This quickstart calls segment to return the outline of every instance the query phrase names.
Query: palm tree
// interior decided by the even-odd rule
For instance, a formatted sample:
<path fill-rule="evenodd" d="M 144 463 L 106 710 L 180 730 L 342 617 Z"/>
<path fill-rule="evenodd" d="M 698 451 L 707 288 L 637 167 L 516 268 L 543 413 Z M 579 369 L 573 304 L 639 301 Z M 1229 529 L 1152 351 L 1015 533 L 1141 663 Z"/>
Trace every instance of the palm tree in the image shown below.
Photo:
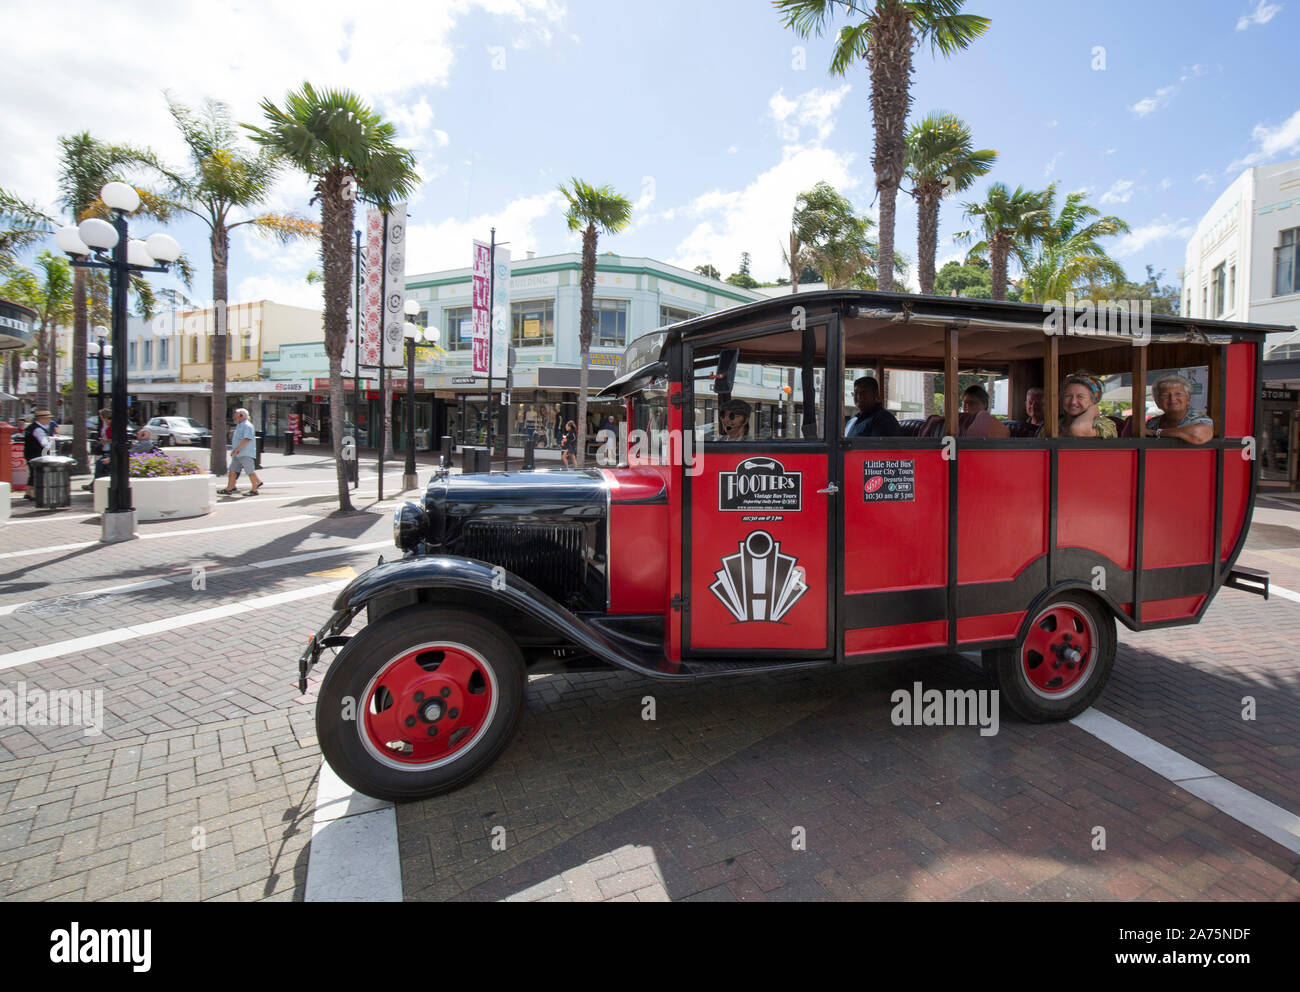
<path fill-rule="evenodd" d="M 36 403 L 37 408 L 52 408 L 56 400 L 50 389 L 51 370 L 55 354 L 56 330 L 59 325 L 69 323 L 72 315 L 72 268 L 64 258 L 45 251 L 35 260 L 40 273 L 21 267 L 13 267 L 1 290 L 4 296 L 32 308 L 37 312 L 39 324 L 36 337 L 37 359 L 38 365 Z"/>
<path fill-rule="evenodd" d="M 1121 283 L 1126 279 L 1121 265 L 1109 257 L 1099 239 L 1126 233 L 1131 229 L 1126 222 L 1115 216 L 1101 216 L 1098 209 L 1085 203 L 1086 194 L 1082 192 L 1068 193 L 1058 215 L 1051 217 L 1055 199 L 1055 184 L 1047 190 L 1046 207 L 1050 220 L 1037 250 L 1030 258 L 1024 274 L 1023 298 L 1027 301 L 1042 303 L 1052 299 L 1061 300 L 1076 289 L 1085 291 L 1090 298 L 1095 298 L 1100 285 Z"/>
<path fill-rule="evenodd" d="M 997 158 L 995 150 L 974 150 L 970 129 L 959 116 L 941 111 L 933 111 L 912 127 L 907 136 L 907 174 L 913 183 L 912 195 L 918 206 L 918 276 L 921 294 L 933 294 L 938 236 L 938 217 L 940 202 L 943 196 L 965 191 L 979 178 L 990 171 Z"/>
<path fill-rule="evenodd" d="M 383 120 L 355 94 L 347 90 L 317 90 L 305 82 L 300 89 L 287 94 L 283 110 L 267 99 L 261 103 L 267 126 L 244 125 L 258 143 L 287 160 L 313 180 L 315 192 L 312 202 L 321 204 L 321 258 L 324 277 L 324 314 L 325 346 L 329 362 L 332 434 L 336 465 L 340 513 L 351 511 L 346 467 L 342 457 L 345 423 L 342 360 L 347 337 L 349 304 L 352 296 L 352 237 L 356 197 L 387 209 L 417 189 L 419 181 L 413 154 L 395 144 L 396 128 Z"/>
<path fill-rule="evenodd" d="M 797 293 L 801 276 L 805 268 L 811 264 L 812 259 L 807 247 L 802 241 L 798 230 L 792 223 L 792 227 L 789 233 L 787 243 L 781 245 L 782 259 L 789 269 L 792 294 Z"/>
<path fill-rule="evenodd" d="M 1023 268 L 1027 268 L 1030 249 L 1045 233 L 1050 222 L 1049 202 L 1052 191 L 1031 191 L 1018 186 L 1013 193 L 1004 183 L 992 183 L 983 202 L 965 204 L 965 216 L 979 224 L 982 238 L 968 250 L 967 261 L 988 256 L 993 300 L 1005 300 L 1007 288 L 1007 260 L 1014 256 Z M 956 239 L 963 242 L 973 238 L 973 231 L 957 234 Z"/>
<path fill-rule="evenodd" d="M 277 237 L 282 242 L 319 236 L 319 225 L 293 215 L 270 213 L 242 216 L 266 199 L 281 167 L 275 154 L 264 148 L 252 156 L 240 147 L 227 104 L 208 99 L 199 114 L 169 97 L 169 111 L 189 151 L 189 172 L 179 172 L 154 163 L 169 185 L 167 196 L 177 210 L 195 216 L 208 227 L 217 340 L 212 343 L 211 427 L 219 442 L 212 445 L 210 471 L 219 476 L 226 474 L 225 438 L 227 357 L 230 338 L 226 324 L 230 232 L 248 224 L 259 234 Z"/>
<path fill-rule="evenodd" d="M 18 252 L 43 239 L 52 229 L 55 220 L 31 202 L 26 201 L 0 187 L 0 273 L 16 265 Z"/>
<path fill-rule="evenodd" d="M 100 189 L 108 182 L 121 179 L 124 171 L 151 161 L 150 152 L 127 145 L 105 143 L 94 138 L 86 131 L 74 135 L 59 137 L 62 154 L 58 181 L 61 205 L 70 214 L 74 225 L 92 214 L 98 202 Z M 72 413 L 74 433 L 73 457 L 77 460 L 77 472 L 89 472 L 86 406 L 87 378 L 86 374 L 88 329 L 87 314 L 87 269 L 78 267 L 73 269 L 73 310 Z M 154 212 L 154 198 L 147 196 L 147 191 L 137 190 L 142 196 L 141 212 Z"/>
<path fill-rule="evenodd" d="M 590 347 L 594 326 L 593 300 L 596 275 L 596 250 L 599 233 L 613 234 L 627 228 L 633 206 L 628 199 L 616 193 L 610 185 L 595 187 L 575 177 L 568 188 L 562 183 L 558 188 L 568 201 L 567 221 L 570 231 L 583 231 L 583 255 L 581 281 L 579 393 L 577 426 L 580 438 L 585 436 Z M 577 464 L 580 469 L 585 463 L 585 442 L 580 440 L 577 452 Z"/>
<path fill-rule="evenodd" d="M 872 162 L 880 199 L 879 217 L 880 231 L 878 282 L 881 291 L 894 291 L 894 233 L 897 190 L 904 171 L 906 156 L 905 126 L 911 105 L 910 87 L 914 47 L 928 40 L 932 51 L 948 56 L 967 47 L 988 28 L 989 18 L 961 13 L 964 0 L 776 0 L 774 4 L 784 16 L 784 24 L 803 38 L 823 35 L 837 6 L 864 17 L 840 30 L 830 65 L 830 73 L 841 76 L 858 59 L 866 60 L 871 80 L 871 99 L 875 144 Z"/>
<path fill-rule="evenodd" d="M 792 238 L 798 238 L 808 261 L 821 275 L 829 289 L 850 287 L 863 273 L 878 271 L 878 246 L 869 238 L 875 221 L 856 213 L 851 203 L 828 183 L 819 182 L 813 189 L 800 194 L 796 199 L 792 220 Z"/>

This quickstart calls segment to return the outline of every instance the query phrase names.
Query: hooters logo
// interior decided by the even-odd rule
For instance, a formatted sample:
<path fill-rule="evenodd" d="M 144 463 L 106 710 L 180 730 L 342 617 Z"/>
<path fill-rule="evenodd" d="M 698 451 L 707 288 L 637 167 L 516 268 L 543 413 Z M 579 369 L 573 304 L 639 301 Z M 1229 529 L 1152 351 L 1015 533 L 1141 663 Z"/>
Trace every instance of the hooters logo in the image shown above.
<path fill-rule="evenodd" d="M 808 590 L 803 568 L 798 567 L 797 557 L 780 553 L 780 545 L 767 531 L 753 531 L 739 544 L 737 553 L 723 558 L 710 590 L 738 621 L 780 621 Z"/>
<path fill-rule="evenodd" d="M 880 488 L 884 481 L 881 476 L 874 476 L 866 481 L 864 485 L 865 492 L 870 493 L 876 492 Z"/>

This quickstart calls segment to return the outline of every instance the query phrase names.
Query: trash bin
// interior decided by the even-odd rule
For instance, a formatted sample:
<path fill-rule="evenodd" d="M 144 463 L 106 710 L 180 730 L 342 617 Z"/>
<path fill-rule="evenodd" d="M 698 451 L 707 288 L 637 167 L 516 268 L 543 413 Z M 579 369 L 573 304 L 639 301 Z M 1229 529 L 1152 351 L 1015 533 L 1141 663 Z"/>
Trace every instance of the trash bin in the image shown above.
<path fill-rule="evenodd" d="M 70 457 L 55 455 L 47 455 L 34 459 L 30 462 L 34 475 L 34 494 L 37 508 L 46 509 L 58 509 L 70 506 L 70 482 L 75 460 Z"/>

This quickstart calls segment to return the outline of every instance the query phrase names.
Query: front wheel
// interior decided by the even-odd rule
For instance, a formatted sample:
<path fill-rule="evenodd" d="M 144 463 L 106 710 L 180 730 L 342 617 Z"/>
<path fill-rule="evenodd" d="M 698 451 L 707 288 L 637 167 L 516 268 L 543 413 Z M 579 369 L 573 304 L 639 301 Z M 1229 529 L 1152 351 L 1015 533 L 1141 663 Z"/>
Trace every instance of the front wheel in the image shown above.
<path fill-rule="evenodd" d="M 398 802 L 426 798 L 460 787 L 488 767 L 508 744 L 521 718 L 526 671 L 519 647 L 496 623 L 472 614 L 418 604 L 385 615 L 350 639 L 322 680 L 315 723 L 323 755 L 340 778 L 355 789 L 373 797 Z"/>
<path fill-rule="evenodd" d="M 1025 636 L 1016 647 L 984 652 L 984 668 L 996 681 L 1008 704 L 1019 716 L 1032 722 L 1068 720 L 1089 708 L 1102 691 L 1113 666 L 1116 648 L 1115 619 L 1095 598 L 1080 592 L 1066 592 L 1038 608 L 1026 629 Z"/>

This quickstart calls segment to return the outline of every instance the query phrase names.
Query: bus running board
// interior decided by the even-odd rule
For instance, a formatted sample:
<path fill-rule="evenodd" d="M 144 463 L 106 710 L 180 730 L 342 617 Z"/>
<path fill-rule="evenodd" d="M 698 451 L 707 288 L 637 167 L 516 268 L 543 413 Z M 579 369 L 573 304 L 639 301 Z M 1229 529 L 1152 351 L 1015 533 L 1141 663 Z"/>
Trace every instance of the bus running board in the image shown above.
<path fill-rule="evenodd" d="M 1228 587 L 1260 595 L 1267 601 L 1269 597 L 1269 572 L 1243 566 L 1234 566 L 1229 572 L 1224 584 Z"/>

